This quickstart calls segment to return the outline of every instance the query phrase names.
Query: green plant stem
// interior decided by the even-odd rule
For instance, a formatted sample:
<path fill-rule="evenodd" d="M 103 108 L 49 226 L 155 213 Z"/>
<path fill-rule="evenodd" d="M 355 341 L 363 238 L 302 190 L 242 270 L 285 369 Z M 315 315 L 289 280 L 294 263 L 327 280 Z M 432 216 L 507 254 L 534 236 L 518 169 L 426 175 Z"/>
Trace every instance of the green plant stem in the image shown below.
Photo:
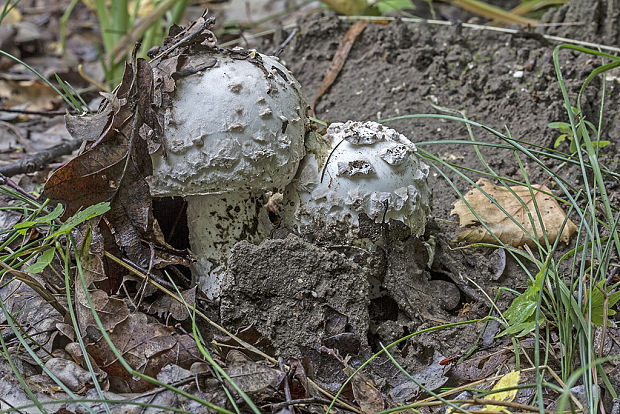
<path fill-rule="evenodd" d="M 3 335 L 0 335 L 0 344 L 3 350 L 3 356 L 9 364 L 11 368 L 22 388 L 34 404 L 32 405 L 39 409 L 41 413 L 47 413 L 47 412 L 32 391 L 23 378 L 17 367 L 14 362 L 5 343 Z M 0 297 L 0 301 L 4 301 L 1 299 Z"/>
<path fill-rule="evenodd" d="M 93 384 L 100 398 L 104 401 L 103 404 L 106 414 L 111 414 L 110 407 L 105 399 L 100 385 L 98 379 L 91 362 L 89 353 L 86 349 L 82 336 L 79 325 L 73 306 L 71 294 L 70 267 L 69 259 L 71 255 L 70 252 L 70 247 L 68 243 L 64 257 L 65 293 L 67 301 L 67 306 L 75 333 L 78 342 L 82 353 L 83 359 L 91 376 Z"/>
<path fill-rule="evenodd" d="M 66 49 L 66 34 L 67 24 L 70 16 L 77 4 L 81 0 L 71 0 L 71 3 L 67 7 L 60 20 L 60 39 L 61 53 L 64 58 Z"/>
<path fill-rule="evenodd" d="M 172 23 L 179 25 L 182 23 L 182 19 L 185 13 L 189 0 L 178 0 L 175 5 L 172 11 L 172 14 L 171 19 Z"/>

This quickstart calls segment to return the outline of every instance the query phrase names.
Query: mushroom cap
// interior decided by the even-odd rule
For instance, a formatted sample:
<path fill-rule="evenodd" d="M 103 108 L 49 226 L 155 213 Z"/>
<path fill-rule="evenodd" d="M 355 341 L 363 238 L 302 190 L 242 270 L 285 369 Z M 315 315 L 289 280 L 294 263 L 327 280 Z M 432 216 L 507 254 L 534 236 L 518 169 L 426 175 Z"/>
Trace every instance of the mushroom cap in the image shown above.
<path fill-rule="evenodd" d="M 305 225 L 315 224 L 350 228 L 353 234 L 359 226 L 359 215 L 364 213 L 376 223 L 392 220 L 403 221 L 417 237 L 424 232 L 426 217 L 430 211 L 430 192 L 427 182 L 429 167 L 415 156 L 416 146 L 403 135 L 378 123 L 348 121 L 344 123 L 332 123 L 323 138 L 327 140 L 329 148 L 310 153 L 302 160 L 296 181 L 289 186 L 288 196 L 296 200 L 295 222 Z"/>
<path fill-rule="evenodd" d="M 283 188 L 294 178 L 298 165 L 304 154 L 304 137 L 308 123 L 307 106 L 302 96 L 300 86 L 287 69 L 274 58 L 259 54 L 250 59 L 235 59 L 226 53 L 215 53 L 216 64 L 197 73 L 178 79 L 172 102 L 164 115 L 163 148 L 152 154 L 153 174 L 149 182 L 152 194 L 156 196 L 181 196 L 240 191 L 259 192 L 269 188 Z"/>

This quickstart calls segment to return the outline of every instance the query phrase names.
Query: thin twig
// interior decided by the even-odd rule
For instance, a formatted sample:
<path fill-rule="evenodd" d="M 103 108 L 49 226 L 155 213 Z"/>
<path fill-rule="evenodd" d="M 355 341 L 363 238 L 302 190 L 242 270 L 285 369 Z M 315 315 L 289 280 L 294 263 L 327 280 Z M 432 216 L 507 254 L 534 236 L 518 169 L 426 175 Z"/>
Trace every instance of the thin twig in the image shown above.
<path fill-rule="evenodd" d="M 285 375 L 283 379 L 284 383 L 284 388 L 285 398 L 286 402 L 290 402 L 292 401 L 289 382 L 288 374 L 286 369 L 284 365 L 283 358 L 279 356 L 278 361 L 279 367 L 280 369 Z M 292 409 L 289 404 L 289 406 L 284 407 L 284 412 L 292 414 L 294 413 L 293 408 Z"/>
<path fill-rule="evenodd" d="M 29 193 L 24 189 L 12 180 L 4 175 L 0 172 L 0 185 L 5 185 L 15 190 L 22 195 L 34 201 L 38 201 L 36 197 Z"/>
<path fill-rule="evenodd" d="M 63 143 L 49 148 L 32 155 L 24 157 L 19 161 L 6 165 L 0 166 L 0 175 L 7 177 L 11 177 L 18 174 L 35 172 L 44 168 L 51 162 L 64 155 L 70 154 L 75 150 L 79 148 L 83 141 L 74 139 L 74 140 Z"/>
<path fill-rule="evenodd" d="M 297 33 L 297 29 L 294 29 L 285 40 L 281 43 L 279 47 L 275 49 L 272 53 L 272 56 L 279 57 L 279 56 L 287 45 L 294 37 Z"/>
<path fill-rule="evenodd" d="M 67 111 L 38 111 L 18 109 L 0 108 L 0 112 L 11 113 L 22 114 L 26 115 L 47 116 L 51 117 L 60 116 L 66 115 Z M 74 113 L 74 111 L 70 111 Z"/>

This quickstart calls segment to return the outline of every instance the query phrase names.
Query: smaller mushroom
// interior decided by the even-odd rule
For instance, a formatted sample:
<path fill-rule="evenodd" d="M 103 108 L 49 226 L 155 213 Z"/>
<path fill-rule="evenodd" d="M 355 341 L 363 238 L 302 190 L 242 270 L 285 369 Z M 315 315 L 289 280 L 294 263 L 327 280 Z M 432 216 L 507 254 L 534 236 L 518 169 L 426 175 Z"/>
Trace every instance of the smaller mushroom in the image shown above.
<path fill-rule="evenodd" d="M 288 225 L 296 227 L 303 233 L 305 228 L 323 229 L 329 228 L 353 241 L 359 237 L 360 217 L 365 214 L 373 223 L 383 223 L 393 219 L 404 223 L 415 237 L 424 234 L 426 218 L 430 211 L 430 192 L 427 181 L 429 167 L 415 156 L 416 146 L 402 134 L 375 122 L 364 122 L 348 121 L 344 123 L 332 123 L 323 137 L 315 137 L 306 143 L 308 153 L 301 163 L 295 181 L 288 186 L 285 197 L 289 211 L 285 220 Z"/>

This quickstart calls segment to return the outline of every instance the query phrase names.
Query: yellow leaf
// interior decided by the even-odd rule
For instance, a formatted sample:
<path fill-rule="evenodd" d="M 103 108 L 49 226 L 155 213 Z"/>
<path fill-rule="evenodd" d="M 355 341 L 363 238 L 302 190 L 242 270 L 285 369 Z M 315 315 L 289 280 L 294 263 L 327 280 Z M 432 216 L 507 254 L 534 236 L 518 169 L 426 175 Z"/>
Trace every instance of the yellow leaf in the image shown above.
<path fill-rule="evenodd" d="M 520 371 L 513 371 L 503 376 L 493 387 L 493 391 L 517 386 L 520 379 Z M 512 390 L 502 391 L 488 395 L 485 399 L 490 400 L 510 402 L 514 400 L 518 389 L 510 389 Z M 507 408 L 503 406 L 487 405 L 481 411 L 500 411 Z"/>
<path fill-rule="evenodd" d="M 525 244 L 535 245 L 534 240 L 523 231 L 521 227 L 532 236 L 537 235 L 539 242 L 544 242 L 544 236 L 538 213 L 540 214 L 544 228 L 550 243 L 554 242 L 559 236 L 561 242 L 568 243 L 572 235 L 576 232 L 577 228 L 573 222 L 569 219 L 560 234 L 560 230 L 566 215 L 555 199 L 549 195 L 551 191 L 545 186 L 532 186 L 531 193 L 529 188 L 524 186 L 509 187 L 518 197 L 502 186 L 495 186 L 487 180 L 481 179 L 477 183 L 484 193 L 476 188 L 471 189 L 463 198 L 455 202 L 451 214 L 459 215 L 460 227 L 468 227 L 460 233 L 456 241 L 466 241 L 471 243 L 482 242 L 496 243 L 496 239 L 482 226 L 465 202 L 466 201 L 485 224 L 502 242 L 519 248 Z M 492 197 L 506 212 L 505 213 L 489 200 L 485 193 Z M 533 201 L 532 192 L 534 195 L 538 212 Z M 535 228 L 535 233 L 532 225 L 532 220 Z M 510 218 L 511 216 L 519 225 Z"/>
<path fill-rule="evenodd" d="M 15 7 L 12 7 L 2 21 L 3 24 L 12 24 L 20 22 L 22 20 L 22 16 L 19 10 Z"/>
<path fill-rule="evenodd" d="M 368 8 L 368 4 L 366 0 L 322 0 L 330 8 L 338 13 L 349 15 L 360 15 Z"/>

